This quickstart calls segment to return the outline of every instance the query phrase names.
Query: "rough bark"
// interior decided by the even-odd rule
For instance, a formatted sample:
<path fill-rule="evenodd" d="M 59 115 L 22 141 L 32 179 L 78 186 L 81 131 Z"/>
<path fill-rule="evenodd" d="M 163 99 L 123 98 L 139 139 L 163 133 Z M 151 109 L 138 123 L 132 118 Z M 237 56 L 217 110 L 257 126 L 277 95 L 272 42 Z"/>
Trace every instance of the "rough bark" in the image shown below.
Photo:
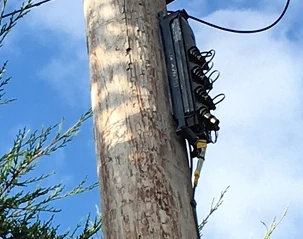
<path fill-rule="evenodd" d="M 166 7 L 166 0 L 84 0 L 84 9 L 86 24 L 89 61 L 90 65 L 91 92 L 92 106 L 94 114 L 94 133 L 97 156 L 97 166 L 101 189 L 101 200 L 103 216 L 103 233 L 105 239 L 141 239 L 149 238 L 162 239 L 166 238 L 187 239 L 196 239 L 195 228 L 190 204 L 191 186 L 189 173 L 184 146 L 174 133 L 175 125 L 170 113 L 166 90 L 163 56 L 161 50 L 157 14 L 160 10 L 165 11 Z"/>

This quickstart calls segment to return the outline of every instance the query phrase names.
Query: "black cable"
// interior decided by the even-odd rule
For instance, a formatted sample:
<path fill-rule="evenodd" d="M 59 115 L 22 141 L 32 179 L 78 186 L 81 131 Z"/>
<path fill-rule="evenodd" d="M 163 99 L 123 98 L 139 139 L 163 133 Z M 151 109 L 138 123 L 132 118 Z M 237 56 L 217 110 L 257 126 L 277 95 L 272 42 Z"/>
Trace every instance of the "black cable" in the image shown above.
<path fill-rule="evenodd" d="M 22 9 L 16 10 L 8 13 L 1 16 L 1 19 L 11 16 L 17 13 L 21 12 L 25 10 L 29 10 L 30 9 L 41 5 L 48 2 L 52 1 L 54 0 L 45 0 L 34 4 L 30 4 Z"/>
<path fill-rule="evenodd" d="M 199 227 L 197 213 L 197 209 L 196 211 L 197 204 L 195 200 L 195 191 L 196 187 L 193 187 L 192 196 L 191 204 L 193 212 L 194 220 L 196 229 L 197 237 L 198 239 L 202 238 L 200 236 Z"/>
<path fill-rule="evenodd" d="M 189 18 L 196 21 L 214 28 L 224 31 L 235 33 L 247 34 L 256 33 L 262 32 L 268 30 L 277 24 L 284 16 L 289 6 L 290 2 L 290 0 L 287 0 L 286 4 L 280 16 L 271 24 L 266 27 L 260 29 L 252 30 L 239 30 L 222 27 L 208 22 L 192 16 L 188 15 L 188 19 Z M 168 11 L 168 13 L 173 13 L 173 11 Z"/>
<path fill-rule="evenodd" d="M 195 193 L 196 187 L 193 187 L 192 190 L 191 200 L 190 203 L 192 207 L 192 210 L 194 219 L 195 227 L 197 235 L 197 239 L 200 239 L 199 224 L 198 225 L 197 209 L 196 211 L 197 204 L 195 200 Z M 190 180 L 192 179 L 193 173 L 193 160 L 194 156 L 192 154 L 191 149 L 191 145 L 185 139 L 185 144 L 188 144 L 185 146 L 188 146 L 188 151 L 190 159 Z"/>
<path fill-rule="evenodd" d="M 190 203 L 192 207 L 192 210 L 194 219 L 195 227 L 197 235 L 197 239 L 200 239 L 199 225 L 198 222 L 197 212 L 196 210 L 197 204 L 195 200 L 195 193 L 196 187 L 193 187 L 192 190 L 191 199 Z M 190 161 L 190 181 L 191 181 L 193 174 L 193 157 L 194 159 L 193 153 L 191 150 L 191 146 L 187 140 L 185 140 L 185 146 L 187 150 L 187 156 L 189 153 Z"/>

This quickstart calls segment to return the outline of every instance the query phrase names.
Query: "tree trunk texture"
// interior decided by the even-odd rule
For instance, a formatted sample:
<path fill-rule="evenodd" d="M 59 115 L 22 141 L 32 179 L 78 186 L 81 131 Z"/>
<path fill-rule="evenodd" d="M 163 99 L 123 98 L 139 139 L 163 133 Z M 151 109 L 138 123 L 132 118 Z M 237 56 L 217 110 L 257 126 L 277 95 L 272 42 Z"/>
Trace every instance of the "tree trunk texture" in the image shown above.
<path fill-rule="evenodd" d="M 166 0 L 84 0 L 84 9 L 86 24 L 88 53 L 89 57 L 91 86 L 91 98 L 94 117 L 94 135 L 97 157 L 97 168 L 101 189 L 101 199 L 103 223 L 103 235 L 105 239 L 143 239 L 147 238 L 162 239 L 168 238 L 185 239 L 196 239 L 195 228 L 190 202 L 191 192 L 191 180 L 184 145 L 175 134 L 175 126 L 170 112 L 167 93 L 163 55 L 161 48 L 157 14 L 160 11 L 166 11 Z"/>

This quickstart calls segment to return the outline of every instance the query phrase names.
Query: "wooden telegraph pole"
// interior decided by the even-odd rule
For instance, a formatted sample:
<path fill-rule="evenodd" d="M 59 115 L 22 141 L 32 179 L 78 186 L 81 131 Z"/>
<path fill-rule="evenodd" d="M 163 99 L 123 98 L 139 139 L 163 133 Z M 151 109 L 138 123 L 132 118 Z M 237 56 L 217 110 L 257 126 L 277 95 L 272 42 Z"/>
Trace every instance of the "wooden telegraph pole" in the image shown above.
<path fill-rule="evenodd" d="M 163 53 L 161 49 L 157 13 L 161 11 L 166 11 L 166 0 L 84 0 L 84 8 L 90 69 L 92 107 L 94 114 L 94 133 L 97 157 L 97 168 L 100 181 L 103 223 L 103 234 L 105 239 L 143 239 L 147 238 L 162 239 L 166 238 L 185 239 L 196 239 L 195 226 L 190 203 L 191 197 L 191 188 L 190 177 L 184 145 L 175 135 L 175 126 L 170 112 L 167 94 Z"/>

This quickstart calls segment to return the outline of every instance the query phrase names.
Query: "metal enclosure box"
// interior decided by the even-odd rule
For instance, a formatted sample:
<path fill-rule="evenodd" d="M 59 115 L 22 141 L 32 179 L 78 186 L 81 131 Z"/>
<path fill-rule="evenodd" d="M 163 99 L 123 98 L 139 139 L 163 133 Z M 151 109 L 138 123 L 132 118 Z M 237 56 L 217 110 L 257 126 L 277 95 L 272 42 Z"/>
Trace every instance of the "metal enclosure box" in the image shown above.
<path fill-rule="evenodd" d="M 167 74 L 170 97 L 171 101 L 170 102 L 173 115 L 177 124 L 177 128 L 176 130 L 177 134 L 183 133 L 190 134 L 195 140 L 201 131 L 201 134 L 205 134 L 203 127 L 198 119 L 197 111 L 199 106 L 196 101 L 193 92 L 193 88 L 196 86 L 191 77 L 189 64 L 191 64 L 189 60 L 188 52 L 191 47 L 196 45 L 195 37 L 193 32 L 187 21 L 187 13 L 183 10 L 172 13 L 166 16 L 160 15 L 160 26 L 167 70 Z"/>

